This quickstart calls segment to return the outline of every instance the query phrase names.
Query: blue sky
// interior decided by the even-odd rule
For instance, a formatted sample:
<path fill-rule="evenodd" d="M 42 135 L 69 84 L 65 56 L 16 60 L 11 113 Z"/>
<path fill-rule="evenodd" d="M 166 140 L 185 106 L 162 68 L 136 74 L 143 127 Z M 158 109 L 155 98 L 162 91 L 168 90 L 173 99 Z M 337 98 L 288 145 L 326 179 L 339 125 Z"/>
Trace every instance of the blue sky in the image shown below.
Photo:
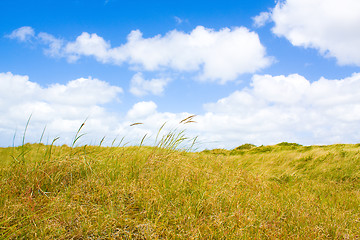
<path fill-rule="evenodd" d="M 1 13 L 0 18 L 0 130 L 2 146 L 12 145 L 15 131 L 15 144 L 19 144 L 27 119 L 32 115 L 27 137 L 30 142 L 38 142 L 42 131 L 46 125 L 45 142 L 59 136 L 59 143 L 69 143 L 80 124 L 86 119 L 87 144 L 95 143 L 105 136 L 108 144 L 117 136 L 125 136 L 133 145 L 146 133 L 149 145 L 162 123 L 166 122 L 169 128 L 176 127 L 180 119 L 196 113 L 195 124 L 186 126 L 189 136 L 200 136 L 199 148 L 210 148 L 219 147 L 232 148 L 244 143 L 273 144 L 284 141 L 311 144 L 354 143 L 360 141 L 360 96 L 357 92 L 360 85 L 360 35 L 358 30 L 360 26 L 360 5 L 357 0 L 271 1 L 127 1 L 112 0 L 72 1 L 35 1 L 5 0 L 0 2 Z M 145 124 L 129 127 L 132 122 L 142 122 Z"/>

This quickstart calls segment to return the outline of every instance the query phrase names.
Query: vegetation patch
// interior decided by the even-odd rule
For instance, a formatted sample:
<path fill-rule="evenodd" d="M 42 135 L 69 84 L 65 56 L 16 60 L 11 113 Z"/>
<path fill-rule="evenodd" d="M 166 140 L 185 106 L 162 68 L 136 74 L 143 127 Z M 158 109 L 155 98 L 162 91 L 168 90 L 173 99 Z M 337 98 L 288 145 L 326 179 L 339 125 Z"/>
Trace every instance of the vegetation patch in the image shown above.
<path fill-rule="evenodd" d="M 233 150 L 216 149 L 199 152 L 184 151 L 177 148 L 184 137 L 173 132 L 154 147 L 144 146 L 120 147 L 84 146 L 76 147 L 35 144 L 25 144 L 18 147 L 0 148 L 0 239 L 360 239 L 360 153 L 357 145 L 338 145 L 305 147 L 293 144 L 283 144 L 256 147 L 249 144 Z"/>

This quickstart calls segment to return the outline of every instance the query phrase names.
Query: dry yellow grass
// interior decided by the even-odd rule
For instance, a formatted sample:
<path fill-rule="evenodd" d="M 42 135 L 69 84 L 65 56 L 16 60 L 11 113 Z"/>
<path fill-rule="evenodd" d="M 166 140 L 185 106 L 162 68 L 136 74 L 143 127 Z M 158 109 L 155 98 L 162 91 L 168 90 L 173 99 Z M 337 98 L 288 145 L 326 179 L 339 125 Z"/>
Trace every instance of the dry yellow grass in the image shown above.
<path fill-rule="evenodd" d="M 128 147 L 118 148 L 85 146 L 74 148 L 63 146 L 47 146 L 40 144 L 27 144 L 21 147 L 0 149 L 0 239 L 174 239 L 360 239 L 360 169 L 360 147 L 356 145 L 340 145 L 307 147 L 288 145 L 269 146 L 236 150 L 217 150 L 194 153 L 154 147 Z"/>

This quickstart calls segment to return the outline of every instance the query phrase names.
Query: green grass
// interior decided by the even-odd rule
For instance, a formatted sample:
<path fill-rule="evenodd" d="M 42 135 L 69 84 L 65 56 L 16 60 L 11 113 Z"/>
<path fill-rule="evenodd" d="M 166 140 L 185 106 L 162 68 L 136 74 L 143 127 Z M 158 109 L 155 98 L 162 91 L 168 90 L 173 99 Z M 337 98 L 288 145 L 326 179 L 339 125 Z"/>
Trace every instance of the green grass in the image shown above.
<path fill-rule="evenodd" d="M 156 147 L 139 146 L 127 147 L 110 147 L 90 146 L 74 147 L 37 144 L 28 144 L 12 148 L 0 148 L 0 239 L 273 239 L 360 239 L 360 145 L 304 146 L 288 143 L 257 147 L 249 144 L 233 150 L 217 149 L 194 153 L 177 150 L 181 141 L 176 141 L 185 135 L 171 132 L 172 136 L 166 135 Z"/>

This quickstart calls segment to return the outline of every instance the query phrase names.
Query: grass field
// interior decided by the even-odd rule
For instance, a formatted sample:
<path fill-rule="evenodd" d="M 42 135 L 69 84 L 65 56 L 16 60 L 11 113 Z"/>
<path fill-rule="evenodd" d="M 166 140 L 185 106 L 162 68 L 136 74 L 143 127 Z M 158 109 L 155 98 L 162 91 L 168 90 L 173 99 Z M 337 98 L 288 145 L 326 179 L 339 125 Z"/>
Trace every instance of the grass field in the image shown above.
<path fill-rule="evenodd" d="M 75 147 L 32 144 L 0 149 L 0 239 L 360 239 L 360 145 L 303 146 L 287 143 L 270 146 L 243 145 L 233 150 L 216 149 L 199 152 L 188 152 L 175 149 L 168 143 L 159 147 L 136 146 L 128 147 L 111 147 L 89 146 Z"/>

